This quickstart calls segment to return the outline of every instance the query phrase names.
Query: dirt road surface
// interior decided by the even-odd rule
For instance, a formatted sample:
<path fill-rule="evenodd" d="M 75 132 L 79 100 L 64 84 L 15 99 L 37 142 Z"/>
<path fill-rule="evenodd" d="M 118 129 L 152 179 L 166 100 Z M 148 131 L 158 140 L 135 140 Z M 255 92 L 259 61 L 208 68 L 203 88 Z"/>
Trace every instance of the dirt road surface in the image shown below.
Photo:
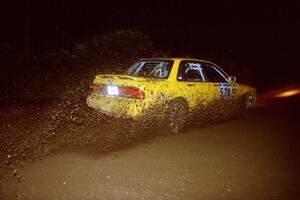
<path fill-rule="evenodd" d="M 27 160 L 12 171 L 8 171 L 1 181 L 0 188 L 1 199 L 112 199 L 147 199 L 200 199 L 204 200 L 217 199 L 300 199 L 299 168 L 300 170 L 299 147 L 300 132 L 299 123 L 299 103 L 295 100 L 291 102 L 286 101 L 281 104 L 257 108 L 243 117 L 224 122 L 202 127 L 190 127 L 184 133 L 166 136 L 163 132 L 157 136 L 105 153 L 100 153 L 90 148 L 67 148 L 56 152 L 37 160 Z M 110 132 L 109 128 L 102 131 Z"/>

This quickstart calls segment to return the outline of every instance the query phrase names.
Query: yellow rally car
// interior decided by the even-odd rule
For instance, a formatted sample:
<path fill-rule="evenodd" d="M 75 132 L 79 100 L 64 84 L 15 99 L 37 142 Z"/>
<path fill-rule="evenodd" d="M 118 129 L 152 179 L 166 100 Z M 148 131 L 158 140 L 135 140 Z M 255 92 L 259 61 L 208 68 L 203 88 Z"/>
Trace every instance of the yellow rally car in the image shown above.
<path fill-rule="evenodd" d="M 92 87 L 92 92 L 87 98 L 87 105 L 101 112 L 120 118 L 129 118 L 138 119 L 144 116 L 157 116 L 167 118 L 168 126 L 172 132 L 180 132 L 184 126 L 189 115 L 197 111 L 201 112 L 211 107 L 217 107 L 221 104 L 231 108 L 238 107 L 247 110 L 255 106 L 256 98 L 256 90 L 246 85 L 236 83 L 236 78 L 228 75 L 214 63 L 203 60 L 184 58 L 153 58 L 149 59 L 142 59 L 135 63 L 121 75 L 96 75 Z"/>

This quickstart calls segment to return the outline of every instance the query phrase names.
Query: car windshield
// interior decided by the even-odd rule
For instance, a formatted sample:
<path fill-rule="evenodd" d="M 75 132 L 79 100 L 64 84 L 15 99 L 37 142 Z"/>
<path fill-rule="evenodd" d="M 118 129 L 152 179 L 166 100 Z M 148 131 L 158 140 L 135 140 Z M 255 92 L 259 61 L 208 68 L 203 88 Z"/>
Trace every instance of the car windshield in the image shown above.
<path fill-rule="evenodd" d="M 164 79 L 168 78 L 169 74 L 172 68 L 173 62 L 174 61 L 166 60 L 142 60 L 144 61 L 140 61 L 132 65 L 129 69 L 124 72 L 124 74 L 129 75 L 143 77 L 147 77 L 160 78 Z"/>

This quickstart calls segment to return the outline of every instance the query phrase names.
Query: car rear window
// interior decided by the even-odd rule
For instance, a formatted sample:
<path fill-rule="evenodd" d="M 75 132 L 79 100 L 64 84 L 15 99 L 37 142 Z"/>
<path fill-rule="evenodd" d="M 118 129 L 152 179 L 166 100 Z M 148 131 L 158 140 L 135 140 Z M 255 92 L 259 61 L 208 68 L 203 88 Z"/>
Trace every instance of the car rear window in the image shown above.
<path fill-rule="evenodd" d="M 144 60 L 137 62 L 130 67 L 129 68 L 129 69 L 124 72 L 124 74 L 129 75 L 143 77 L 159 78 L 163 79 L 167 79 L 169 75 L 173 65 L 173 61 L 171 60 Z"/>

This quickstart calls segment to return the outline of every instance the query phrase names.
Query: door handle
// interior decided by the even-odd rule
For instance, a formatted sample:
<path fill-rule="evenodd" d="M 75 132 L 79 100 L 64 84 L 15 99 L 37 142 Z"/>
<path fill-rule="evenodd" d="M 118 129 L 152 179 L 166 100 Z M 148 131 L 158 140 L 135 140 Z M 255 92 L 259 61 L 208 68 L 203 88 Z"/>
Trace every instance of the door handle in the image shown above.
<path fill-rule="evenodd" d="M 213 84 L 213 86 L 219 86 L 219 84 Z"/>
<path fill-rule="evenodd" d="M 194 86 L 196 84 L 187 84 L 187 86 Z"/>

